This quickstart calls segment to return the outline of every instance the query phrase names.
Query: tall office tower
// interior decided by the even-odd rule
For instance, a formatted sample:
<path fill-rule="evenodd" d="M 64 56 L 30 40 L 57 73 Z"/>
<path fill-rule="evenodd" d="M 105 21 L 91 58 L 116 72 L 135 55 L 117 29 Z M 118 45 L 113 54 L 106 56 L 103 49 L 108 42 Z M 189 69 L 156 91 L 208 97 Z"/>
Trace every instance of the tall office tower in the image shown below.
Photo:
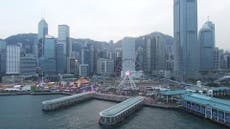
<path fill-rule="evenodd" d="M 172 37 L 168 36 L 167 35 L 165 42 L 166 40 L 165 48 L 166 46 L 166 57 L 165 55 L 166 61 L 166 66 L 165 66 L 167 71 L 169 71 L 173 72 L 174 66 L 174 51 L 175 53 L 174 48 L 174 43 L 173 45 L 174 39 Z"/>
<path fill-rule="evenodd" d="M 144 68 L 144 57 L 145 53 L 144 55 L 144 49 L 143 48 L 139 46 L 136 51 L 136 56 L 137 54 L 136 61 L 136 69 L 137 71 L 145 69 Z"/>
<path fill-rule="evenodd" d="M 227 65 L 228 52 L 225 52 L 223 49 L 215 48 L 214 55 L 214 69 L 217 70 L 226 69 Z"/>
<path fill-rule="evenodd" d="M 44 73 L 49 75 L 52 74 L 56 74 L 56 39 L 54 37 L 50 36 L 46 36 L 44 43 L 44 55 L 41 62 L 42 69 Z"/>
<path fill-rule="evenodd" d="M 219 70 L 220 68 L 220 52 L 219 48 L 215 48 L 214 53 L 214 68 L 215 70 Z"/>
<path fill-rule="evenodd" d="M 136 59 L 135 48 L 135 38 L 127 37 L 122 40 L 122 66 L 121 77 L 124 77 L 126 72 L 129 71 L 130 74 L 131 72 L 131 76 L 135 76 L 135 71 L 136 73 L 135 66 Z"/>
<path fill-rule="evenodd" d="M 122 64 L 122 51 L 121 47 L 115 47 L 115 54 L 114 67 L 114 71 L 116 76 L 121 76 Z"/>
<path fill-rule="evenodd" d="M 155 32 L 150 35 L 146 36 L 145 39 L 146 40 L 144 48 L 145 53 L 145 72 L 149 73 L 150 74 L 157 74 L 164 73 L 165 70 L 166 72 L 166 39 L 164 35 L 160 33 Z"/>
<path fill-rule="evenodd" d="M 71 57 L 69 61 L 70 64 L 68 65 L 70 66 L 69 69 L 70 73 L 69 71 L 70 74 L 75 74 L 76 75 L 78 71 L 78 65 L 79 67 L 78 60 L 77 61 L 75 57 Z"/>
<path fill-rule="evenodd" d="M 156 69 L 155 71 L 158 75 L 160 72 L 164 72 L 166 69 L 166 57 L 165 59 L 166 53 L 165 38 L 162 34 L 158 33 L 155 33 L 154 36 L 156 40 L 156 49 L 155 53 L 157 54 L 155 54 L 156 58 L 155 56 L 156 62 Z"/>
<path fill-rule="evenodd" d="M 114 61 L 111 59 L 99 58 L 97 61 L 97 74 L 104 75 L 112 75 L 114 72 Z"/>
<path fill-rule="evenodd" d="M 219 69 L 225 69 L 226 68 L 225 65 L 226 67 L 225 63 L 226 65 L 225 61 L 226 62 L 224 57 L 225 51 L 222 49 L 217 50 L 219 51 L 218 54 L 219 58 L 218 56 L 219 62 Z"/>
<path fill-rule="evenodd" d="M 79 76 L 82 77 L 88 77 L 89 73 L 88 75 L 88 64 L 80 64 L 79 67 Z"/>
<path fill-rule="evenodd" d="M 20 72 L 20 46 L 17 44 L 7 44 L 6 49 L 6 74 L 19 74 Z"/>
<path fill-rule="evenodd" d="M 80 56 L 81 54 L 80 63 L 83 64 L 88 64 L 89 66 L 90 60 L 90 52 L 89 48 L 88 48 L 86 43 L 84 43 L 81 47 L 81 52 Z"/>
<path fill-rule="evenodd" d="M 0 38 L 0 75 L 2 75 L 6 73 L 6 41 L 5 40 L 1 40 Z"/>
<path fill-rule="evenodd" d="M 182 80 L 197 77 L 199 69 L 199 63 L 200 65 L 199 58 L 200 54 L 198 41 L 197 40 L 197 0 L 174 0 L 174 32 L 175 52 L 175 60 L 174 71 L 177 79 Z"/>
<path fill-rule="evenodd" d="M 65 72 L 65 67 L 66 69 L 65 62 L 65 58 L 66 60 L 64 53 L 64 47 L 65 49 L 64 45 L 65 46 L 63 43 L 59 43 L 59 41 L 56 45 L 56 54 L 57 68 L 57 73 L 64 74 Z"/>
<path fill-rule="evenodd" d="M 146 42 L 145 40 L 144 55 L 144 72 L 150 74 L 152 74 L 152 72 L 156 67 L 156 61 L 155 57 L 156 57 L 155 55 L 156 41 L 155 42 L 156 39 L 152 37 L 147 37 L 145 38 Z"/>
<path fill-rule="evenodd" d="M 96 67 L 95 54 L 95 50 L 94 45 L 90 44 L 92 45 L 89 45 L 89 59 L 90 57 L 89 62 L 89 74 L 92 75 L 96 72 L 96 68 L 94 67 Z"/>
<path fill-rule="evenodd" d="M 37 53 L 36 51 L 37 55 L 35 56 L 39 57 L 43 56 L 44 52 L 44 40 L 46 35 L 48 35 L 48 25 L 46 21 L 44 20 L 46 19 L 42 19 L 38 24 L 38 36 L 37 38 L 38 42 L 37 46 L 34 47 L 37 48 Z"/>
<path fill-rule="evenodd" d="M 203 71 L 213 70 L 214 66 L 214 60 L 215 44 L 215 26 L 211 21 L 207 21 L 202 27 L 200 30 L 199 35 L 200 51 L 200 70 Z"/>
<path fill-rule="evenodd" d="M 65 70 L 66 72 L 68 68 L 69 69 L 69 66 L 66 64 L 70 64 L 69 61 L 69 60 L 71 56 L 72 50 L 72 46 L 70 38 L 70 33 L 69 26 L 67 25 L 58 25 L 58 42 L 64 44 L 64 49 L 65 61 L 66 59 L 65 64 L 66 67 Z M 67 71 L 69 72 L 71 71 Z"/>
<path fill-rule="evenodd" d="M 20 74 L 22 75 L 26 75 L 31 76 L 36 75 L 36 70 L 37 66 L 36 57 L 34 55 L 30 54 L 26 54 L 25 56 L 21 57 L 20 58 Z"/>

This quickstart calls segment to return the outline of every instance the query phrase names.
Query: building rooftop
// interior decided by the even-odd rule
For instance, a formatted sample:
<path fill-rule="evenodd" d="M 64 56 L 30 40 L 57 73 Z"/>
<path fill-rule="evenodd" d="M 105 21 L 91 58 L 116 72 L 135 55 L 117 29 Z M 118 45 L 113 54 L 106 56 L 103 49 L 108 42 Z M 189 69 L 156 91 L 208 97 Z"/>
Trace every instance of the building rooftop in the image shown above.
<path fill-rule="evenodd" d="M 230 102 L 229 100 L 225 100 L 211 97 L 203 95 L 197 94 L 187 94 L 183 96 L 183 99 L 187 101 L 193 102 L 201 105 L 208 105 L 213 108 L 223 111 L 230 113 Z"/>
<path fill-rule="evenodd" d="M 171 96 L 174 95 L 182 95 L 188 93 L 188 91 L 184 90 L 169 90 L 165 91 L 161 91 L 160 94 L 165 95 Z"/>
<path fill-rule="evenodd" d="M 117 116 L 125 111 L 126 111 L 135 105 L 139 104 L 140 102 L 144 101 L 144 98 L 142 97 L 135 97 L 128 99 L 124 101 L 109 108 L 101 112 L 100 111 L 100 116 L 105 117 L 113 117 Z"/>
<path fill-rule="evenodd" d="M 50 100 L 43 101 L 42 104 L 53 104 L 59 102 L 60 102 L 74 98 L 76 98 L 87 95 L 88 94 L 90 93 L 82 93 L 78 94 L 69 96 L 62 97 Z"/>

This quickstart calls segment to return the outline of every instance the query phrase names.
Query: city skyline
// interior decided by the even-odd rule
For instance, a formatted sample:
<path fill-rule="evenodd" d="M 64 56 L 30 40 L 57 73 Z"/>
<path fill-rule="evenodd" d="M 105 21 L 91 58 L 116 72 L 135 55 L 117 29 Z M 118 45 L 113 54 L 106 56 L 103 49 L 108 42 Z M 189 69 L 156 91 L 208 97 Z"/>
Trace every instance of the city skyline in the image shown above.
<path fill-rule="evenodd" d="M 49 34 L 53 35 L 57 37 L 58 33 L 58 24 L 66 24 L 70 26 L 71 37 L 82 38 L 88 38 L 96 40 L 105 41 L 113 40 L 116 41 L 121 39 L 126 36 L 138 36 L 157 31 L 172 35 L 173 35 L 173 1 L 166 0 L 158 1 L 151 1 L 147 0 L 141 1 L 133 1 L 131 4 L 127 1 L 107 1 L 101 0 L 100 2 L 96 1 L 84 1 L 80 0 L 76 1 L 54 1 L 50 0 L 48 1 L 33 1 L 33 2 L 26 0 L 20 1 L 9 0 L 1 4 L 0 12 L 8 12 L 4 14 L 0 14 L 0 16 L 4 18 L 0 22 L 2 24 L 0 38 L 5 38 L 12 35 L 20 33 L 37 33 L 37 22 L 41 20 L 44 17 L 49 25 Z M 228 44 L 229 40 L 227 36 L 229 30 L 227 24 L 229 19 L 225 19 L 230 13 L 230 9 L 226 9 L 230 4 L 230 2 L 226 0 L 220 2 L 216 0 L 211 1 L 203 0 L 198 2 L 198 29 L 200 29 L 203 23 L 207 21 L 209 15 L 211 20 L 216 24 L 216 46 L 229 50 L 230 48 Z M 17 9 L 17 5 L 21 5 L 17 15 L 12 10 L 12 8 Z M 13 1 L 16 4 L 9 4 Z M 15 15 L 14 17 L 8 17 L 11 15 Z"/>

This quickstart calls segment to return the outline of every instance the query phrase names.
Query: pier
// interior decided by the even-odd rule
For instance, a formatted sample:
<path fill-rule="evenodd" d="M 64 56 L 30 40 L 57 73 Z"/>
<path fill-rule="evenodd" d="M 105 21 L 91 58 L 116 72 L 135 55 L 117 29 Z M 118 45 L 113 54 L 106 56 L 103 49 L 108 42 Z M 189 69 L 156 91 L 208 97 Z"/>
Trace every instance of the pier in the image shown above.
<path fill-rule="evenodd" d="M 183 108 L 187 111 L 205 118 L 210 120 L 227 126 L 230 127 L 230 101 L 206 96 L 198 94 L 188 94 L 183 96 L 182 103 Z"/>
<path fill-rule="evenodd" d="M 134 98 L 130 98 L 124 101 L 109 108 L 101 112 L 100 113 L 100 118 L 99 123 L 104 126 L 112 126 L 117 124 L 118 123 L 119 123 L 133 113 L 142 107 L 144 102 L 144 98 L 142 97 L 132 97 Z"/>
<path fill-rule="evenodd" d="M 83 93 L 79 94 L 68 96 L 63 97 L 55 99 L 44 101 L 42 103 L 42 110 L 45 111 L 51 111 L 64 107 L 72 105 L 83 101 L 88 100 L 92 98 L 92 93 Z"/>

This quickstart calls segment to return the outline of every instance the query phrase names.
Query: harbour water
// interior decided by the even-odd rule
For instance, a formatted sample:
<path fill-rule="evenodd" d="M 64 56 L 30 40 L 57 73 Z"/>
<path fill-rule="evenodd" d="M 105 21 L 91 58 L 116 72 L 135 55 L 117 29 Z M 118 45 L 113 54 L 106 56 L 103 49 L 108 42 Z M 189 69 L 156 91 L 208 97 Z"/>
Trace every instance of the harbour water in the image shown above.
<path fill-rule="evenodd" d="M 92 100 L 82 103 L 78 105 L 59 110 L 52 112 L 42 112 L 41 107 L 41 103 L 42 101 L 54 98 L 61 97 L 60 95 L 47 95 L 39 96 L 23 95 L 21 96 L 0 96 L 0 129 L 103 129 L 98 124 L 99 116 L 99 112 L 117 103 L 112 102 L 102 101 L 96 100 Z M 118 129 L 228 129 L 220 125 L 184 112 L 169 110 L 154 108 L 144 107 L 144 108 L 128 119 L 119 126 Z"/>

